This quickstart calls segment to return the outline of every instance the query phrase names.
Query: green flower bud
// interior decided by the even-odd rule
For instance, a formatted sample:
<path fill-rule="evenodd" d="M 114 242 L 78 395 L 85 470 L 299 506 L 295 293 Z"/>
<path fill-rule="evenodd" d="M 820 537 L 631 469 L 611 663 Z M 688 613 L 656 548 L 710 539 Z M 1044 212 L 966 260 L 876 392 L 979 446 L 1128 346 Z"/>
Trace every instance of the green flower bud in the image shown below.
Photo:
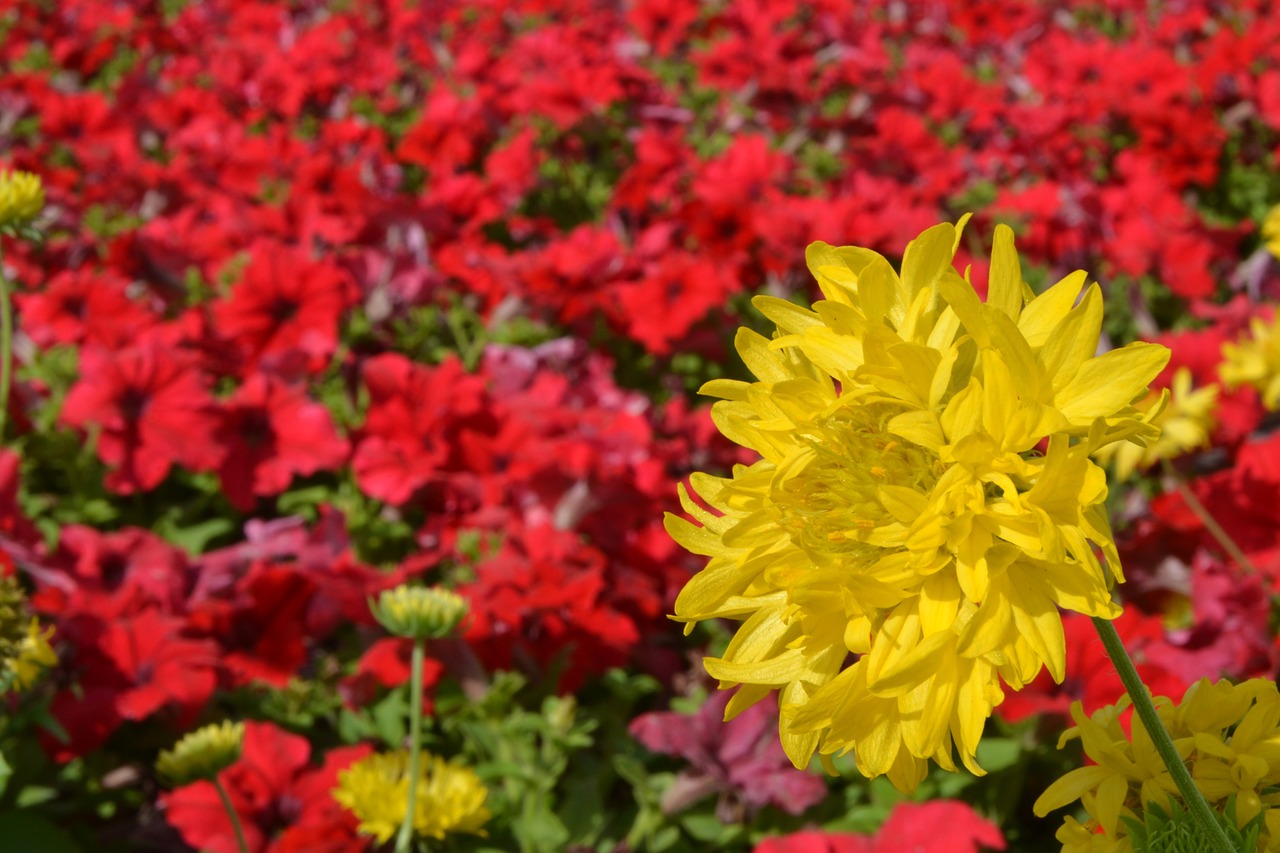
<path fill-rule="evenodd" d="M 469 605 L 466 599 L 442 587 L 423 588 L 402 585 L 382 592 L 377 602 L 370 601 L 370 609 L 375 618 L 388 632 L 396 636 L 418 640 L 447 637 L 452 634 L 469 611 Z"/>
<path fill-rule="evenodd" d="M 224 722 L 220 724 L 211 724 L 186 735 L 170 750 L 162 751 L 156 763 L 156 770 L 161 779 L 172 787 L 178 787 L 199 780 L 213 780 L 219 772 L 232 764 L 239 758 L 243 742 L 245 728 L 243 723 Z"/>

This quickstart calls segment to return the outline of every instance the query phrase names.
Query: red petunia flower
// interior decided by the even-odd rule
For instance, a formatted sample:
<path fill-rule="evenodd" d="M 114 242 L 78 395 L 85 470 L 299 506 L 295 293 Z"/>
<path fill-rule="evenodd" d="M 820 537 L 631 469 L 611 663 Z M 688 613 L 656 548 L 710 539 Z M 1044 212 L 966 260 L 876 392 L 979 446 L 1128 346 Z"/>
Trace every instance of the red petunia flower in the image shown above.
<path fill-rule="evenodd" d="M 305 615 L 316 586 L 315 580 L 292 568 L 259 564 L 237 581 L 229 597 L 207 598 L 192 606 L 190 621 L 193 630 L 207 636 L 222 648 L 222 657 L 234 683 L 239 686 L 260 681 L 283 688 L 306 661 L 310 637 L 305 625 Z"/>
<path fill-rule="evenodd" d="M 63 663 L 79 675 L 76 689 L 59 691 L 52 702 L 51 713 L 69 734 L 69 744 L 42 734 L 42 744 L 60 762 L 96 750 L 124 720 L 141 721 L 163 710 L 172 712 L 178 726 L 189 726 L 202 711 L 216 687 L 218 666 L 217 647 L 213 642 L 185 638 L 182 621 L 149 609 L 109 623 L 88 612 L 60 620 L 56 628 L 60 641 L 72 650 Z"/>
<path fill-rule="evenodd" d="M 414 492 L 431 482 L 455 453 L 459 435 L 469 418 L 479 415 L 483 408 L 483 379 L 465 374 L 460 362 L 451 358 L 432 368 L 418 365 L 395 353 L 367 360 L 364 367 L 364 379 L 370 395 L 370 408 L 353 461 L 354 474 L 362 492 L 395 505 L 407 502 Z"/>
<path fill-rule="evenodd" d="M 113 469 L 104 480 L 108 488 L 121 494 L 150 490 L 162 481 L 176 462 L 198 471 L 216 467 L 222 452 L 212 438 L 217 421 L 203 377 L 183 352 L 166 349 L 153 337 L 133 347 L 112 353 L 96 347 L 85 347 L 81 355 L 81 376 L 67 395 L 60 418 L 64 424 L 83 429 L 100 428 L 97 445 L 98 456 Z"/>
<path fill-rule="evenodd" d="M 309 260 L 303 251 L 260 239 L 249 248 L 249 260 L 238 283 L 229 297 L 215 304 L 213 310 L 218 329 L 239 351 L 245 362 L 245 370 L 252 370 L 266 361 L 279 361 L 294 353 L 304 356 L 308 371 L 321 370 L 337 346 L 339 320 L 356 299 L 353 282 L 345 271 L 327 262 Z"/>
<path fill-rule="evenodd" d="M 39 611 L 52 614 L 68 612 L 90 613 L 105 620 L 127 617 L 149 607 L 170 616 L 184 611 L 189 578 L 189 570 L 185 553 L 147 530 L 132 527 L 107 534 L 82 525 L 69 525 L 61 529 L 57 550 L 50 561 L 52 569 L 58 572 L 59 578 L 37 578 L 38 589 L 32 602 Z"/>
<path fill-rule="evenodd" d="M 1004 850 L 1007 846 L 1003 835 L 995 824 L 979 815 L 965 802 L 946 800 L 934 800 L 923 803 L 902 802 L 896 805 L 888 818 L 874 836 L 806 831 L 761 841 L 752 853 L 900 853 L 905 850 L 914 853 L 975 853 L 982 849 Z"/>
<path fill-rule="evenodd" d="M 725 274 L 716 264 L 684 253 L 675 252 L 665 254 L 647 269 L 643 278 L 636 282 L 618 287 L 618 298 L 622 307 L 622 317 L 627 333 L 656 355 L 667 355 L 678 346 L 691 329 L 713 309 L 724 305 L 727 298 L 736 287 L 733 277 Z"/>
<path fill-rule="evenodd" d="M 218 775 L 240 819 L 250 853 L 342 853 L 367 849 L 367 840 L 356 834 L 356 820 L 332 799 L 331 792 L 337 785 L 337 774 L 372 751 L 365 745 L 330 750 L 320 768 L 310 767 L 311 745 L 306 738 L 283 731 L 272 724 L 250 721 L 246 723 L 241 759 Z M 192 847 L 211 853 L 238 853 L 233 827 L 213 784 L 202 780 L 159 797 L 168 820 Z"/>
<path fill-rule="evenodd" d="M 605 554 L 581 541 L 577 534 L 544 526 L 529 529 L 517 526 L 509 529 L 499 552 L 475 565 L 476 580 L 458 589 L 472 601 L 471 622 L 465 638 L 476 646 L 478 654 L 490 668 L 509 668 L 518 660 L 547 666 L 564 654 L 568 655 L 561 688 L 572 691 L 589 675 L 625 663 L 640 634 L 634 621 L 614 606 L 607 588 Z"/>
<path fill-rule="evenodd" d="M 233 505 L 246 512 L 253 507 L 255 496 L 275 495 L 287 489 L 294 475 L 307 476 L 318 471 L 336 468 L 344 462 L 348 450 L 346 441 L 338 435 L 329 412 L 324 406 L 309 399 L 302 389 L 262 373 L 254 373 L 224 405 L 222 422 L 217 433 L 217 441 L 228 449 L 219 470 L 224 493 Z"/>
<path fill-rule="evenodd" d="M 96 651 L 124 680 L 121 691 L 114 697 L 114 706 L 123 719 L 142 720 L 165 706 L 174 706 L 178 713 L 180 723 L 193 721 L 210 698 L 216 685 L 218 662 L 216 646 L 211 642 L 184 638 L 181 633 L 184 627 L 182 621 L 163 616 L 155 610 L 147 610 L 125 621 L 113 622 L 105 627 L 98 639 Z"/>
<path fill-rule="evenodd" d="M 98 271 L 81 268 L 76 270 L 59 272 L 38 292 L 18 296 L 22 329 L 41 347 L 46 348 L 58 344 L 92 343 L 112 349 L 124 347 L 157 321 L 154 313 L 125 292 L 128 282 L 110 270 Z"/>
<path fill-rule="evenodd" d="M 1078 614 L 1068 613 L 1063 616 L 1066 650 L 1066 677 L 1061 684 L 1055 683 L 1047 672 L 1042 672 L 1022 690 L 1008 693 L 996 711 L 1007 721 L 1016 722 L 1034 714 L 1052 714 L 1067 718 L 1072 701 L 1080 701 L 1086 714 L 1119 700 L 1125 689 L 1089 618 Z M 1144 614 L 1132 605 L 1113 623 L 1134 659 L 1139 674 L 1155 695 L 1180 696 L 1191 682 L 1168 668 L 1167 653 L 1173 649 L 1166 638 L 1161 617 Z"/>
<path fill-rule="evenodd" d="M 385 637 L 374 641 L 360 656 L 355 673 L 340 683 L 339 690 L 349 707 L 364 707 L 372 704 L 380 689 L 394 688 L 409 682 L 411 673 L 410 665 L 412 642 L 403 638 Z M 429 656 L 424 659 L 423 678 L 424 714 L 432 714 L 434 688 L 445 671 L 444 664 Z"/>

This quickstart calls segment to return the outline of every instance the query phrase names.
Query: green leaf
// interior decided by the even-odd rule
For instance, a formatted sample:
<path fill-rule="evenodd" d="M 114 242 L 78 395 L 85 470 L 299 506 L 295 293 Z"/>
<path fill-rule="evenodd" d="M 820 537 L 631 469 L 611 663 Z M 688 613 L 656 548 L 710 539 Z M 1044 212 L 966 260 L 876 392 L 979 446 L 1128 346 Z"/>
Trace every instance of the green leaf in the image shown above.
<path fill-rule="evenodd" d="M 1009 738 L 987 737 L 980 742 L 977 752 L 977 760 L 980 766 L 989 773 L 999 771 L 1014 765 L 1018 760 L 1022 750 L 1019 742 Z"/>
<path fill-rule="evenodd" d="M 719 849 L 725 849 L 727 844 L 742 834 L 743 828 L 737 824 L 726 825 L 715 814 L 692 812 L 682 816 L 680 822 L 684 829 L 694 838 L 699 841 L 715 845 Z"/>
<path fill-rule="evenodd" d="M 397 690 L 388 694 L 385 698 L 374 705 L 372 709 L 373 725 L 379 737 L 388 745 L 394 747 L 404 743 L 407 733 L 407 720 L 409 708 L 405 691 Z"/>
<path fill-rule="evenodd" d="M 184 527 L 177 526 L 177 520 L 171 517 L 165 517 L 156 527 L 157 534 L 194 557 L 204 553 L 209 542 L 235 529 L 233 522 L 227 518 L 214 518 L 192 525 Z"/>
<path fill-rule="evenodd" d="M 3 839 L 3 847 L 6 853 L 49 853 L 54 850 L 63 853 L 79 853 L 83 848 L 63 829 L 47 818 L 29 811 L 10 811 L 0 813 L 0 839 Z"/>

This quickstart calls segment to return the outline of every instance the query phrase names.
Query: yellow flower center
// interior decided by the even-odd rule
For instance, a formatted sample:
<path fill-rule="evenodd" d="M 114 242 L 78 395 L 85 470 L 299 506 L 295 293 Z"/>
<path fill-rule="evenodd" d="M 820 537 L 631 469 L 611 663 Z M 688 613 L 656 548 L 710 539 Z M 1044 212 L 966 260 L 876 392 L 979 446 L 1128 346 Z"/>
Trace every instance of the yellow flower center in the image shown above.
<path fill-rule="evenodd" d="M 941 464 L 928 450 L 887 432 L 884 425 L 899 411 L 887 404 L 843 408 L 813 425 L 807 436 L 811 451 L 795 457 L 780 468 L 772 503 L 780 522 L 794 544 L 819 564 L 861 565 L 876 559 L 883 549 L 867 541 L 871 532 L 895 522 L 877 496 L 884 486 L 902 486 L 928 494 L 937 480 Z"/>

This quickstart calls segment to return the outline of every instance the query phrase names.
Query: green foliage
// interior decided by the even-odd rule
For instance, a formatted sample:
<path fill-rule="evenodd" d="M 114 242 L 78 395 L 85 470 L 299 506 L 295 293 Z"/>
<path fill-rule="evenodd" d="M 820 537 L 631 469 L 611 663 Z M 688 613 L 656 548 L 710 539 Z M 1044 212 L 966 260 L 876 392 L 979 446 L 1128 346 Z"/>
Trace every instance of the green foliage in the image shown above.
<path fill-rule="evenodd" d="M 1121 817 L 1129 832 L 1134 853 L 1200 853 L 1213 847 L 1202 828 L 1178 800 L 1171 800 L 1172 809 L 1167 811 L 1158 803 L 1151 803 L 1144 809 L 1142 822 L 1130 817 Z M 1227 802 L 1225 814 L 1214 813 L 1233 847 L 1237 851 L 1252 851 L 1258 849 L 1258 839 L 1263 828 L 1264 813 L 1260 813 L 1243 827 L 1237 830 L 1236 799 L 1234 795 Z"/>
<path fill-rule="evenodd" d="M 1246 138 L 1230 137 L 1224 144 L 1219 163 L 1219 178 L 1216 184 L 1201 193 L 1198 208 L 1210 223 L 1223 227 L 1230 227 L 1242 221 L 1258 223 L 1263 219 L 1271 206 L 1280 202 L 1280 173 L 1271 161 L 1270 151 L 1280 140 L 1280 136 L 1261 122 L 1254 120 Z"/>
<path fill-rule="evenodd" d="M 517 704 L 517 696 L 527 683 L 516 673 L 499 673 L 483 698 L 453 707 L 440 719 L 444 731 L 464 743 L 467 754 L 473 759 L 477 773 L 490 785 L 491 806 L 496 814 L 504 814 L 508 819 L 494 823 L 509 826 L 511 850 L 529 851 L 563 849 L 568 844 L 590 842 L 585 838 L 575 838 L 570 826 L 590 836 L 604 813 L 590 808 L 583 812 L 583 800 L 564 795 L 560 788 L 574 752 L 593 746 L 594 721 L 580 718 L 576 701 L 571 697 L 546 696 L 535 711 Z M 581 796 L 582 781 L 578 778 L 576 788 Z"/>

